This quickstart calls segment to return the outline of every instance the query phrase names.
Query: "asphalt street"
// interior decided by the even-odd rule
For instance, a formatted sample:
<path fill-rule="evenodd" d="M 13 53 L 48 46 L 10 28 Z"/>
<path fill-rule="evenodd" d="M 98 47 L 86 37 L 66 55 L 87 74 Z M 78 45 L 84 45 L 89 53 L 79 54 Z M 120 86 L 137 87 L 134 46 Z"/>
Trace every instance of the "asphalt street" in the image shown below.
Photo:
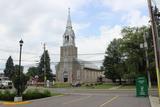
<path fill-rule="evenodd" d="M 0 105 L 2 107 L 150 107 L 150 103 L 148 97 L 136 97 L 134 91 L 98 91 L 94 90 L 96 91 L 89 91 L 83 92 L 85 91 L 73 92 L 73 93 L 71 92 L 63 96 L 58 96 L 52 97 L 36 100 L 32 100 L 30 104 L 12 105 Z"/>

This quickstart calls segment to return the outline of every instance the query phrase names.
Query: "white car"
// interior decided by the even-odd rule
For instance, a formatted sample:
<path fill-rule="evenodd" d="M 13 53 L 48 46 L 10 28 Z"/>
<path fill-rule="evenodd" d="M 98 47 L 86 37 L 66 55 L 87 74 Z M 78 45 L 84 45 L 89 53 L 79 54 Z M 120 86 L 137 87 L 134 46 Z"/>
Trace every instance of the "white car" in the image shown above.
<path fill-rule="evenodd" d="M 6 89 L 4 88 L 10 88 L 10 90 L 13 86 L 13 84 L 11 80 L 10 81 L 8 77 L 0 77 L 0 88 Z"/>

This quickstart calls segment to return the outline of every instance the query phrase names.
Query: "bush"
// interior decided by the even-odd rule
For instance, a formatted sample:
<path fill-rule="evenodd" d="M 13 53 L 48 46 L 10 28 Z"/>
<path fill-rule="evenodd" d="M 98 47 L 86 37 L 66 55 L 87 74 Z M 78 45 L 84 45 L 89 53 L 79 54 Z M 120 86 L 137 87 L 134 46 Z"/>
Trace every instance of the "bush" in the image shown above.
<path fill-rule="evenodd" d="M 29 100 L 43 98 L 52 96 L 51 92 L 47 90 L 45 90 L 41 92 L 37 89 L 33 90 L 27 90 L 26 93 L 23 94 L 23 100 Z M 7 101 L 14 101 L 14 97 L 16 96 L 16 92 L 11 92 L 7 90 L 6 91 L 2 91 L 4 92 L 0 91 L 0 100 Z"/>
<path fill-rule="evenodd" d="M 9 101 L 13 101 L 15 96 L 16 96 L 16 93 L 15 92 L 11 92 L 7 90 L 6 90 L 2 92 L 0 90 L 0 100 Z"/>
<path fill-rule="evenodd" d="M 16 74 L 14 75 L 12 79 L 14 87 L 15 87 L 16 91 L 17 93 L 18 91 L 19 86 L 20 88 L 20 93 L 22 94 L 25 90 L 27 88 L 27 84 L 28 78 L 25 74 L 24 75 L 22 71 L 21 73 L 21 77 L 19 81 L 19 76 Z M 20 80 L 21 80 L 21 81 L 20 82 Z"/>
<path fill-rule="evenodd" d="M 25 100 L 29 100 L 42 98 L 49 97 L 52 95 L 50 91 L 46 90 L 45 90 L 42 92 L 41 92 L 37 89 L 33 90 L 27 90 L 26 93 L 23 94 L 23 99 Z"/>

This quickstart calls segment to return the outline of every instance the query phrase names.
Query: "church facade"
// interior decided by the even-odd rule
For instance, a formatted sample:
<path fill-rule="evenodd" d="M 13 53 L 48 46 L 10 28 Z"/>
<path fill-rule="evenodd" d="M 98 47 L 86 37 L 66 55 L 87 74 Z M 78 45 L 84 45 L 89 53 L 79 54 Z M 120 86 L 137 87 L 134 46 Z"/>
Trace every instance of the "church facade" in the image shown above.
<path fill-rule="evenodd" d="M 56 81 L 60 82 L 77 83 L 75 82 L 84 83 L 88 83 L 97 82 L 97 78 L 101 76 L 102 75 L 102 71 L 97 67 L 91 63 L 85 62 L 87 61 L 78 60 L 78 56 L 77 53 L 78 49 L 75 45 L 75 34 L 72 28 L 72 25 L 70 15 L 70 11 L 69 9 L 67 23 L 64 35 L 63 36 L 63 46 L 60 47 L 60 61 L 56 66 Z"/>

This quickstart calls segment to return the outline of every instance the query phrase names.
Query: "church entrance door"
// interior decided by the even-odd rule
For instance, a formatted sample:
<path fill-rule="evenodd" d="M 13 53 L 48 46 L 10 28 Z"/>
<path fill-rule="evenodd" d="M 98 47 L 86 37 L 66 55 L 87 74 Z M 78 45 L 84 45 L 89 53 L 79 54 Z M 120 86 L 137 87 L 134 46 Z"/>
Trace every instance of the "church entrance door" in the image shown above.
<path fill-rule="evenodd" d="M 68 82 L 68 74 L 65 70 L 63 73 L 63 78 L 64 82 Z"/>
<path fill-rule="evenodd" d="M 64 78 L 64 82 L 68 82 L 68 78 Z"/>

